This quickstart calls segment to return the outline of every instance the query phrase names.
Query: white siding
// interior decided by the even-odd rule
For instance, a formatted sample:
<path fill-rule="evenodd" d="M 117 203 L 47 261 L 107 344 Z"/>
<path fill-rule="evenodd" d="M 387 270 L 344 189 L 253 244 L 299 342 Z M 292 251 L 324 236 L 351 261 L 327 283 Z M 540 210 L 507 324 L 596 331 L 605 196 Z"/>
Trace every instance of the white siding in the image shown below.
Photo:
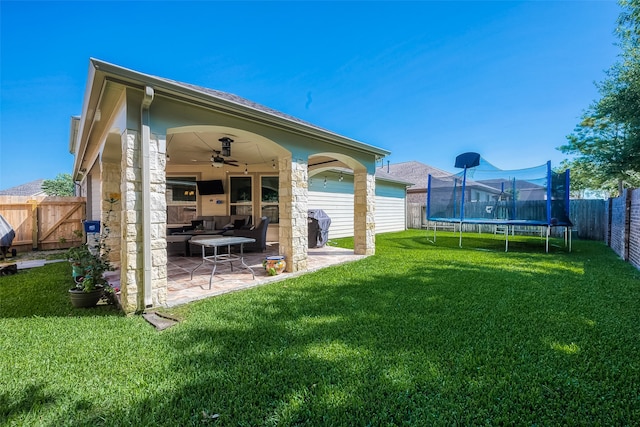
<path fill-rule="evenodd" d="M 376 234 L 380 233 L 396 231 L 404 231 L 406 228 L 405 224 L 406 212 L 406 208 L 405 199 L 403 198 L 376 196 L 375 219 Z"/>
<path fill-rule="evenodd" d="M 98 221 L 101 220 L 101 191 L 100 172 L 98 168 L 93 168 L 87 175 L 81 185 L 81 195 L 87 198 L 86 211 L 86 220 L 94 220 Z"/>
<path fill-rule="evenodd" d="M 102 196 L 100 176 L 95 177 L 92 173 L 91 180 L 91 201 L 90 199 L 91 207 L 91 220 L 99 221 L 101 220 L 102 204 Z M 86 218 L 89 219 L 89 217 Z"/>
<path fill-rule="evenodd" d="M 354 235 L 353 223 L 354 213 L 353 209 L 354 203 L 353 194 L 337 193 L 319 192 L 309 191 L 308 209 L 323 209 L 331 219 L 331 224 L 329 230 L 329 239 L 345 237 L 349 237 Z"/>
<path fill-rule="evenodd" d="M 309 194 L 308 209 L 321 209 L 327 213 L 331 219 L 331 225 L 329 231 L 329 238 L 337 238 L 353 236 L 353 217 L 354 219 L 353 207 L 354 203 L 352 194 L 337 193 L 315 192 L 311 191 Z M 376 233 L 396 231 L 401 231 L 405 230 L 405 220 L 406 214 L 405 199 L 401 198 L 376 196 L 376 207 L 375 215 Z"/>

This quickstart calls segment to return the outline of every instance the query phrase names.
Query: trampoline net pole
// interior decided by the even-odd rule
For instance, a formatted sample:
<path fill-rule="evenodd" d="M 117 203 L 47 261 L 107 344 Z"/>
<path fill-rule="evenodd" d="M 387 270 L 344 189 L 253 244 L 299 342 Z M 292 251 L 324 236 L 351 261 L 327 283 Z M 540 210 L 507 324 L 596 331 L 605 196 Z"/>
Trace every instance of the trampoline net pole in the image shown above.
<path fill-rule="evenodd" d="M 506 225 L 505 232 L 505 252 L 508 252 L 509 233 L 509 225 Z"/>
<path fill-rule="evenodd" d="M 550 252 L 549 251 L 549 241 L 550 231 L 550 227 L 548 224 L 546 227 L 546 246 L 545 244 L 546 253 Z"/>

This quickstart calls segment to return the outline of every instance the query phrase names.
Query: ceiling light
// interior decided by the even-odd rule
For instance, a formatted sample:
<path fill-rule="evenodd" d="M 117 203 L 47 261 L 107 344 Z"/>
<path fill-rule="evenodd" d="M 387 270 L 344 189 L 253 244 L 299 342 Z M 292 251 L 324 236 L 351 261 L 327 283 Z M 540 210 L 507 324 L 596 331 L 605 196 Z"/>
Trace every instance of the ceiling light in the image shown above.
<path fill-rule="evenodd" d="M 245 168 L 244 173 L 246 176 L 248 173 L 248 166 L 249 165 L 245 164 Z"/>
<path fill-rule="evenodd" d="M 220 152 L 214 150 L 214 154 L 212 154 L 211 159 L 212 168 L 213 167 L 220 168 L 224 166 L 225 161 L 224 158 L 220 157 L 219 154 Z"/>
<path fill-rule="evenodd" d="M 231 155 L 231 144 L 233 141 L 231 138 L 227 137 L 223 137 L 218 140 L 219 141 L 220 141 L 222 145 L 221 146 L 221 153 L 223 157 L 230 157 Z"/>

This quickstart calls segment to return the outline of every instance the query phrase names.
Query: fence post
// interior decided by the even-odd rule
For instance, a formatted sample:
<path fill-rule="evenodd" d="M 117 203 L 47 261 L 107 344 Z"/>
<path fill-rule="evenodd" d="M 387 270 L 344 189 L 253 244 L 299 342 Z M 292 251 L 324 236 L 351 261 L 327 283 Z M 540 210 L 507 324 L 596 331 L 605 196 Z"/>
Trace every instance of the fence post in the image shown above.
<path fill-rule="evenodd" d="M 612 210 L 613 198 L 609 198 L 607 201 L 606 206 L 606 214 L 607 216 L 606 221 L 605 238 L 606 244 L 610 247 L 611 247 L 612 225 Z"/>
<path fill-rule="evenodd" d="M 630 189 L 625 192 L 625 203 L 624 222 L 625 220 L 624 229 L 624 255 L 623 259 L 626 261 L 630 261 L 631 231 L 631 212 L 632 190 Z"/>
<path fill-rule="evenodd" d="M 38 241 L 39 237 L 38 232 L 38 200 L 27 200 L 27 204 L 31 205 L 32 225 L 32 250 L 38 250 Z"/>

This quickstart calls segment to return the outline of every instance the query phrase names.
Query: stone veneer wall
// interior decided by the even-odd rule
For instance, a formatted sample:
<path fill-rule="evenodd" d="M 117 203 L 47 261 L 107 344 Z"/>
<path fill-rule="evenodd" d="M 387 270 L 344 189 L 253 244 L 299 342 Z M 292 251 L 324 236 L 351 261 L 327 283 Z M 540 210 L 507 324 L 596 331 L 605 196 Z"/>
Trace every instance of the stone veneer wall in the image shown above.
<path fill-rule="evenodd" d="M 361 255 L 373 255 L 375 252 L 375 176 L 364 172 L 356 172 L 354 178 L 354 253 Z"/>
<path fill-rule="evenodd" d="M 287 265 L 286 270 L 290 272 L 303 271 L 307 270 L 308 242 L 308 167 L 306 163 L 299 161 L 293 161 L 289 158 L 283 158 L 279 160 L 279 177 L 280 217 L 279 230 L 280 254 L 285 256 Z"/>

